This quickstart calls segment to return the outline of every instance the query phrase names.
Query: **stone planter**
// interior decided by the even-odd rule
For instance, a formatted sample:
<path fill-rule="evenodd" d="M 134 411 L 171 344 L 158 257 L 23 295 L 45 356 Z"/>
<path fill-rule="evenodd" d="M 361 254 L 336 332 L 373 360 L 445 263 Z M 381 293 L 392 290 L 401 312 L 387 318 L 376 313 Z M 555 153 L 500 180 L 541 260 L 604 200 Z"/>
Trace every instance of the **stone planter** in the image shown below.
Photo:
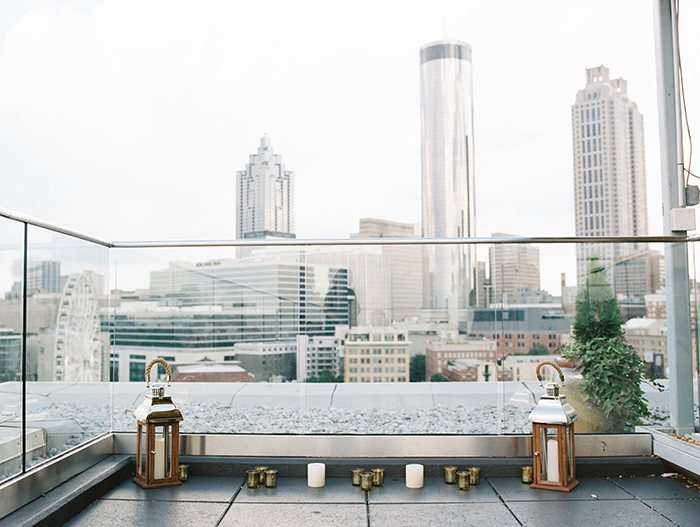
<path fill-rule="evenodd" d="M 671 429 L 657 428 L 659 429 L 650 429 L 653 441 L 653 454 L 679 468 L 691 473 L 697 477 L 700 477 L 700 446 L 682 440 L 669 434 L 674 431 Z"/>
<path fill-rule="evenodd" d="M 634 433 L 634 426 L 628 425 L 625 418 L 615 412 L 611 412 L 607 417 L 599 407 L 585 400 L 587 395 L 584 389 L 584 378 L 578 371 L 573 363 L 561 357 L 557 357 L 555 361 L 561 368 L 567 384 L 561 388 L 561 393 L 565 394 L 569 402 L 579 415 L 575 425 L 575 433 Z"/>

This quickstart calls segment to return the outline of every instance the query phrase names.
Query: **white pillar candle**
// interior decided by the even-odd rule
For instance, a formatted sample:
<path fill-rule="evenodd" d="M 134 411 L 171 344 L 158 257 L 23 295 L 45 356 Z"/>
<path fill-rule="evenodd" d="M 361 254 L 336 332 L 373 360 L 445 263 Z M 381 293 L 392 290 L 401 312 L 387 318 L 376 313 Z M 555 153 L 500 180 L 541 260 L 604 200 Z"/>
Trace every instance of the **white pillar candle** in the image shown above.
<path fill-rule="evenodd" d="M 550 438 L 547 442 L 547 481 L 554 482 L 559 482 L 559 470 L 558 447 L 558 441 Z"/>
<path fill-rule="evenodd" d="M 165 438 L 155 438 L 154 473 L 154 479 L 163 479 L 165 476 Z"/>
<path fill-rule="evenodd" d="M 316 488 L 325 487 L 325 463 L 311 463 L 307 465 L 308 486 Z"/>
<path fill-rule="evenodd" d="M 424 484 L 424 469 L 423 465 L 419 464 L 407 464 L 406 467 L 406 488 L 422 488 Z"/>

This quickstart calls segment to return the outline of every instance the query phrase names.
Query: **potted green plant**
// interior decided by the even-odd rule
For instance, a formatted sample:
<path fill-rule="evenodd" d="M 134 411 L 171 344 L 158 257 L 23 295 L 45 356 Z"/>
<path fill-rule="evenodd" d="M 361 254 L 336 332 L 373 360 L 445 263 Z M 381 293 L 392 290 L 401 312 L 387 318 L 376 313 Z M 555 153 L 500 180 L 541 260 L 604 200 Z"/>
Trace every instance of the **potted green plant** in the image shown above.
<path fill-rule="evenodd" d="M 576 370 L 567 377 L 570 385 L 567 393 L 571 403 L 581 416 L 581 425 L 577 424 L 577 432 L 621 432 L 634 431 L 634 426 L 642 423 L 640 419 L 648 413 L 647 402 L 643 395 L 641 384 L 645 377 L 644 363 L 637 353 L 625 340 L 622 328 L 623 321 L 617 299 L 607 279 L 607 272 L 595 256 L 589 262 L 588 276 L 584 285 L 578 289 L 575 304 L 575 317 L 573 327 L 573 341 L 560 347 L 563 356 Z"/>

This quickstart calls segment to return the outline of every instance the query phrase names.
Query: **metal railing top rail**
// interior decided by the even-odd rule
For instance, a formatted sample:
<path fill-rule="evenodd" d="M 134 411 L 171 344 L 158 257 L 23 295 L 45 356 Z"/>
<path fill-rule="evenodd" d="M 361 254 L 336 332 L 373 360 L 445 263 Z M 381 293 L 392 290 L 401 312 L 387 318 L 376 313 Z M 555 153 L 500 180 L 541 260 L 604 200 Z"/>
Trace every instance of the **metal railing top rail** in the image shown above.
<path fill-rule="evenodd" d="M 591 244 L 596 243 L 684 243 L 690 240 L 685 236 L 592 237 L 570 236 L 572 237 L 500 237 L 478 238 L 359 238 L 337 239 L 281 239 L 205 240 L 175 241 L 112 242 L 110 247 L 127 249 L 132 248 L 183 248 L 206 247 L 301 247 L 324 246 L 411 245 L 457 245 L 472 244 L 477 245 L 500 244 L 558 244 L 581 243 Z"/>
<path fill-rule="evenodd" d="M 700 241 L 700 234 L 691 237 L 681 234 L 670 236 L 604 236 L 586 237 L 582 236 L 548 237 L 516 236 L 510 237 L 442 238 L 363 238 L 319 239 L 264 239 L 153 241 L 108 241 L 4 208 L 0 208 L 0 216 L 23 223 L 39 227 L 111 248 L 134 249 L 161 248 L 228 247 L 292 247 L 337 246 L 390 245 L 447 245 L 470 244 L 480 245 L 491 244 L 559 244 L 582 243 L 590 244 L 597 243 L 684 243 L 692 241 Z"/>
<path fill-rule="evenodd" d="M 29 225 L 43 228 L 57 233 L 62 234 L 100 245 L 107 247 L 111 247 L 110 242 L 106 241 L 84 233 L 56 225 L 49 222 L 26 215 L 12 211 L 8 209 L 0 208 L 0 217 L 4 217 L 13 220 Z"/>

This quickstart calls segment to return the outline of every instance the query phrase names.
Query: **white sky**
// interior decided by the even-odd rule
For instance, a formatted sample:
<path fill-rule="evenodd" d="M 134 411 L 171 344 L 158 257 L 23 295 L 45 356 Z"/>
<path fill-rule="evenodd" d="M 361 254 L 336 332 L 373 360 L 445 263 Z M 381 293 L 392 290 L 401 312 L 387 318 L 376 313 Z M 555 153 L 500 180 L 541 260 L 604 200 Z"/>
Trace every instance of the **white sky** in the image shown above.
<path fill-rule="evenodd" d="M 425 43 L 446 38 L 467 41 L 473 48 L 477 229 L 479 237 L 498 232 L 542 236 L 574 235 L 570 107 L 585 84 L 585 68 L 605 64 L 613 77 L 628 80 L 628 92 L 645 117 L 650 234 L 661 234 L 661 214 L 653 9 L 652 0 L 450 1 L 261 2 L 148 0 L 4 0 L 0 28 L 0 206 L 111 240 L 233 239 L 235 235 L 235 172 L 242 170 L 265 132 L 296 178 L 296 231 L 298 238 L 345 238 L 357 229 L 361 216 L 415 223 L 421 220 L 418 49 Z M 700 120 L 700 1 L 681 1 L 681 47 L 691 127 Z M 559 269 L 545 269 L 558 281 Z"/>

